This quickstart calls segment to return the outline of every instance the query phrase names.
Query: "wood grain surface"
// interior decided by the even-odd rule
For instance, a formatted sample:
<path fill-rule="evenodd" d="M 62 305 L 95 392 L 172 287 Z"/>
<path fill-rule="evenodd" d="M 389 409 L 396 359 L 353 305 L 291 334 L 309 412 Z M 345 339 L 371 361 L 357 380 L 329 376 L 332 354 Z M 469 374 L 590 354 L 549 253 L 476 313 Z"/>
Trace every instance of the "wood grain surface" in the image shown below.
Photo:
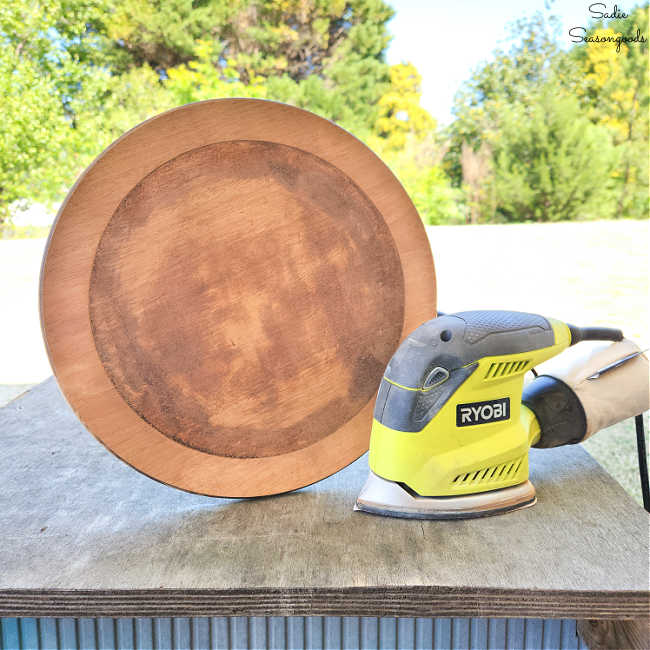
<path fill-rule="evenodd" d="M 172 110 L 137 127 L 107 149 L 81 177 L 62 206 L 48 244 L 41 277 L 41 314 L 48 355 L 67 400 L 90 431 L 115 454 L 150 477 L 189 491 L 218 496 L 256 496 L 289 491 L 329 476 L 367 450 L 373 402 L 382 372 L 402 337 L 435 313 L 435 283 L 430 248 L 420 219 L 400 184 L 380 160 L 358 140 L 330 122 L 293 107 L 259 100 L 214 100 Z"/>
<path fill-rule="evenodd" d="M 531 451 L 531 476 L 539 500 L 533 508 L 479 520 L 438 522 L 389 519 L 351 510 L 368 471 L 365 457 L 324 481 L 291 494 L 248 500 L 226 500 L 185 493 L 147 479 L 117 460 L 84 431 L 51 379 L 0 410 L 0 493 L 4 499 L 0 515 L 0 613 L 8 616 L 335 615 L 400 616 L 493 616 L 627 619 L 646 616 L 650 606 L 648 568 L 648 516 L 580 446 Z"/>
<path fill-rule="evenodd" d="M 578 632 L 590 650 L 624 649 L 629 650 L 647 650 L 650 646 L 650 611 L 646 611 L 646 618 L 634 620 L 619 621 L 603 620 L 586 620 L 578 621 L 577 626 Z"/>
<path fill-rule="evenodd" d="M 306 447 L 336 431 L 359 412 L 376 393 L 383 371 L 400 339 L 404 315 L 404 287 L 399 257 L 389 230 L 376 208 L 350 179 L 337 168 L 301 150 L 269 142 L 234 141 L 209 145 L 182 154 L 147 175 L 122 201 L 102 235 L 95 258 L 90 285 L 90 316 L 97 350 L 116 389 L 141 418 L 172 439 L 206 453 L 239 458 L 276 456 Z"/>

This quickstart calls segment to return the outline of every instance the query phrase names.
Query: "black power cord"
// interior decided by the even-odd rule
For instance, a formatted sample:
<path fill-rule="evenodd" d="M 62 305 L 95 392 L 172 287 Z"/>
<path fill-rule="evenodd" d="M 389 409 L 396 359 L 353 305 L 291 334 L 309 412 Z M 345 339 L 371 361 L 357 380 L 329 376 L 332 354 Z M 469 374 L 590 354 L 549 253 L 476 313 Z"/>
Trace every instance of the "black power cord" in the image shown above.
<path fill-rule="evenodd" d="M 620 341 L 624 338 L 621 329 L 601 327 L 577 327 L 567 323 L 571 336 L 571 346 L 582 341 Z"/>
<path fill-rule="evenodd" d="M 646 511 L 650 512 L 650 485 L 649 480 L 644 428 L 643 415 L 636 415 L 635 419 L 637 443 L 639 468 L 643 501 L 643 504 Z"/>

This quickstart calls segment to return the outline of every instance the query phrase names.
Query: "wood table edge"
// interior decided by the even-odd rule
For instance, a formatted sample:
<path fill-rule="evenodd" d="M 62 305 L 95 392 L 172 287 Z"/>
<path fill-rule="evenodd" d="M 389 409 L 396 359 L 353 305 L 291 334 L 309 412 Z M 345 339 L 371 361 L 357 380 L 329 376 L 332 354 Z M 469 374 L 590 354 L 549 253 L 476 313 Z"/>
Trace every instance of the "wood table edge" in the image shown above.
<path fill-rule="evenodd" d="M 135 617 L 236 616 L 329 616 L 550 618 L 605 619 L 617 620 L 645 618 L 650 610 L 650 591 L 592 591 L 468 588 L 407 586 L 403 587 L 291 588 L 230 589 L 226 590 L 205 589 L 77 590 L 40 589 L 0 589 L 0 616 L 15 617 Z"/>

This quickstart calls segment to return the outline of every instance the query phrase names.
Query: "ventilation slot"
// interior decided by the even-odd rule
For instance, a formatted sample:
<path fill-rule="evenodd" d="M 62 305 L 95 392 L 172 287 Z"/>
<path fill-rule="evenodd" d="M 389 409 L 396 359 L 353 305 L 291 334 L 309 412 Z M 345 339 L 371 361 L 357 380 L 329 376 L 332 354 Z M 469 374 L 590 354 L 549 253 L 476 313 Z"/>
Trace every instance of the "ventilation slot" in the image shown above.
<path fill-rule="evenodd" d="M 454 488 L 462 488 L 471 485 L 480 485 L 499 482 L 516 476 L 522 466 L 525 457 L 523 457 L 495 466 L 491 466 L 463 474 L 457 475 L 452 482 Z"/>
<path fill-rule="evenodd" d="M 527 369 L 530 363 L 530 360 L 520 360 L 522 361 L 500 362 L 495 362 L 491 363 L 485 375 L 484 379 L 494 379 L 519 373 Z"/>

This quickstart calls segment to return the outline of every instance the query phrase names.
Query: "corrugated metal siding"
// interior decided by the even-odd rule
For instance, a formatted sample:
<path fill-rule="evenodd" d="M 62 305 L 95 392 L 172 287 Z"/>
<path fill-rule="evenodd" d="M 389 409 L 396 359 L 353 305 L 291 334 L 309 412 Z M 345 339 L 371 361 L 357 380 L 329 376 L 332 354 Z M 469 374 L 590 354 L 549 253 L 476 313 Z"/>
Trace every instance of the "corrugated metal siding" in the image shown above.
<path fill-rule="evenodd" d="M 58 618 L 0 618 L 2 650 L 121 650 L 150 649 L 199 650 L 222 649 L 242 650 L 307 649 L 320 650 L 331 649 L 452 650 L 459 649 L 520 650 L 588 650 L 577 634 L 575 620 L 436 618 L 308 617 L 216 617 L 212 618 L 110 618 L 88 619 Z"/>

